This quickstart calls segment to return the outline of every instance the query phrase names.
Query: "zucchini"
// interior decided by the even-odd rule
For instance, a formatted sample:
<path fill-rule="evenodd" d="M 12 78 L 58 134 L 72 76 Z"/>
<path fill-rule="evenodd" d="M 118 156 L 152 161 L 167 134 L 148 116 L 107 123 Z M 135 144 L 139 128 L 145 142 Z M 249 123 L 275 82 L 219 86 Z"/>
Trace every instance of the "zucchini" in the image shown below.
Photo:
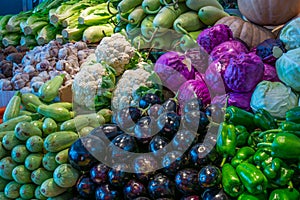
<path fill-rule="evenodd" d="M 101 125 L 105 124 L 105 118 L 101 115 L 95 114 L 97 113 L 91 113 L 93 114 L 81 115 L 79 116 L 86 117 L 89 121 L 89 126 L 96 128 L 97 127 Z"/>
<path fill-rule="evenodd" d="M 25 184 L 23 185 L 22 185 L 19 191 L 20 195 L 21 198 L 26 199 L 33 199 L 34 197 L 34 193 L 37 186 L 33 184 Z"/>
<path fill-rule="evenodd" d="M 15 93 L 15 94 L 10 100 L 6 107 L 5 111 L 3 115 L 3 122 L 9 121 L 8 120 L 16 117 L 19 116 L 20 109 L 21 103 L 21 96 L 20 98 L 21 93 L 19 91 Z"/>
<path fill-rule="evenodd" d="M 38 91 L 38 95 L 41 100 L 45 102 L 50 102 L 52 101 L 58 96 L 60 87 L 62 86 L 65 75 L 63 74 L 56 76 L 50 80 L 49 80 L 42 85 L 39 89 Z"/>
<path fill-rule="evenodd" d="M 12 132 L 15 132 L 13 131 L 1 131 L 0 134 L 0 140 L 1 142 L 3 138 L 8 132 L 8 134 Z"/>
<path fill-rule="evenodd" d="M 3 131 L 14 131 L 16 125 L 20 122 L 28 122 L 32 121 L 32 118 L 30 116 L 24 115 L 23 116 L 19 116 L 9 120 L 1 124 L 0 125 L 0 130 Z"/>
<path fill-rule="evenodd" d="M 47 136 L 45 140 L 44 141 L 44 147 L 47 151 L 52 152 L 57 152 L 65 149 L 68 148 L 79 138 L 77 133 L 70 131 L 58 131 Z"/>
<path fill-rule="evenodd" d="M 0 191 L 4 191 L 5 186 L 11 181 L 4 179 L 1 177 L 0 178 Z M 1 196 L 0 198 L 1 200 Z"/>
<path fill-rule="evenodd" d="M 42 138 L 43 137 L 37 136 L 31 136 L 26 142 L 26 147 L 30 152 L 35 153 L 42 152 L 43 150 L 43 146 L 44 142 Z"/>
<path fill-rule="evenodd" d="M 79 116 L 78 116 L 73 119 L 68 120 L 64 122 L 60 125 L 60 131 L 71 131 L 75 132 L 80 130 L 84 127 L 88 126 L 89 124 L 89 120 L 87 118 Z"/>
<path fill-rule="evenodd" d="M 19 116 L 26 115 L 31 117 L 33 121 L 34 120 L 38 120 L 44 117 L 40 114 L 35 112 L 31 112 L 26 110 L 20 110 L 19 115 Z"/>
<path fill-rule="evenodd" d="M 98 115 L 102 115 L 104 118 L 105 119 L 105 123 L 109 123 L 111 122 L 112 114 L 113 116 L 113 111 L 109 109 L 105 108 L 101 109 L 97 112 Z"/>
<path fill-rule="evenodd" d="M 83 128 L 79 131 L 78 135 L 79 133 L 79 137 L 83 137 L 88 135 L 94 128 L 90 126 L 88 126 Z"/>
<path fill-rule="evenodd" d="M 12 176 L 15 182 L 16 181 L 17 183 L 24 184 L 33 182 L 31 180 L 31 172 L 27 169 L 26 168 L 24 165 L 19 165 L 14 168 L 12 172 Z"/>
<path fill-rule="evenodd" d="M 0 159 L 4 158 L 5 157 L 10 155 L 10 152 L 6 150 L 3 146 L 1 140 L 0 143 Z"/>
<path fill-rule="evenodd" d="M 16 146 L 23 143 L 21 142 L 23 141 L 18 140 L 14 133 L 10 132 L 6 132 L 8 133 L 3 137 L 2 142 L 3 147 L 7 150 L 9 151 L 13 149 Z"/>
<path fill-rule="evenodd" d="M 44 104 L 39 98 L 39 97 L 34 94 L 30 93 L 26 93 L 21 95 L 21 100 L 22 104 L 25 108 L 27 110 L 32 112 L 36 112 L 35 106 L 36 107 L 37 107 L 40 105 L 44 105 Z M 28 104 L 33 104 L 35 107 L 29 106 Z"/>
<path fill-rule="evenodd" d="M 7 156 L 9 157 L 6 157 L 0 160 L 0 177 L 7 180 L 13 180 L 12 173 L 13 169 L 17 166 L 17 164 L 12 158 L 12 157 Z"/>
<path fill-rule="evenodd" d="M 27 149 L 25 145 L 21 144 L 22 145 L 18 145 L 13 148 L 11 152 L 11 156 L 14 161 L 18 163 L 24 163 L 26 158 L 30 153 Z"/>
<path fill-rule="evenodd" d="M 184 34 L 188 34 L 188 32 L 191 32 L 199 30 L 207 26 L 201 22 L 198 16 L 198 13 L 194 11 L 189 11 L 187 12 L 182 14 L 175 20 L 173 24 L 173 28 L 176 32 Z"/>
<path fill-rule="evenodd" d="M 31 178 L 32 182 L 38 185 L 40 185 L 46 180 L 52 177 L 53 175 L 53 173 L 52 172 L 47 170 L 44 168 L 39 168 L 35 170 L 31 173 Z"/>
<path fill-rule="evenodd" d="M 42 186 L 38 185 L 35 190 L 35 191 L 34 195 L 36 199 L 43 200 L 48 200 L 46 199 L 48 198 L 43 195 L 42 194 L 40 191 L 40 187 Z"/>
<path fill-rule="evenodd" d="M 131 24 L 136 25 L 140 24 L 140 23 L 146 16 L 146 14 L 143 9 L 142 6 L 138 6 L 129 14 L 128 18 L 128 22 Z"/>
<path fill-rule="evenodd" d="M 45 117 L 54 119 L 54 120 L 59 122 L 68 120 L 74 117 L 74 112 L 70 111 L 63 107 L 54 107 L 46 105 L 41 105 L 37 107 L 37 112 L 45 116 Z"/>
<path fill-rule="evenodd" d="M 42 130 L 42 128 L 43 122 L 39 120 L 35 120 L 30 122 L 32 124 L 41 130 Z"/>
<path fill-rule="evenodd" d="M 46 197 L 54 197 L 59 195 L 63 193 L 68 189 L 66 188 L 59 187 L 56 183 L 55 183 L 53 178 L 49 178 L 51 179 L 48 179 L 42 183 L 40 190 L 41 194 L 42 194 Z"/>
<path fill-rule="evenodd" d="M 118 12 L 121 13 L 126 13 L 130 11 L 132 9 L 142 4 L 143 0 L 123 0 L 120 2 L 119 3 L 117 7 Z"/>
<path fill-rule="evenodd" d="M 34 136 L 38 136 L 42 137 L 42 131 L 38 128 L 29 122 L 20 122 L 16 125 L 15 130 L 15 135 L 18 139 L 22 141 L 26 141 L 29 137 Z"/>
<path fill-rule="evenodd" d="M 37 169 L 41 166 L 43 157 L 43 154 L 41 153 L 34 153 L 29 155 L 28 155 L 25 160 L 25 166 L 27 169 L 32 171 Z"/>
<path fill-rule="evenodd" d="M 75 186 L 76 183 L 80 175 L 80 173 L 77 169 L 73 168 L 70 164 L 61 164 L 63 165 L 59 165 L 55 170 L 53 174 L 53 177 L 55 182 L 58 186 L 67 188 Z"/>
<path fill-rule="evenodd" d="M 160 4 L 160 0 L 143 0 L 142 5 L 142 7 L 145 13 L 150 14 L 150 15 L 157 14 L 162 7 L 161 2 Z"/>
<path fill-rule="evenodd" d="M 14 199 L 18 198 L 20 196 L 19 191 L 21 187 L 21 184 L 18 183 L 14 181 L 10 181 L 12 182 L 9 182 L 6 186 L 4 190 L 4 193 L 7 198 Z"/>
<path fill-rule="evenodd" d="M 59 164 L 55 161 L 55 159 L 56 153 L 49 152 L 45 154 L 42 160 L 42 164 L 45 169 L 49 171 L 54 171 Z"/>
<path fill-rule="evenodd" d="M 73 104 L 69 102 L 55 102 L 57 103 L 53 103 L 48 106 L 55 107 L 62 107 L 70 111 L 73 109 Z"/>
<path fill-rule="evenodd" d="M 11 200 L 11 198 L 7 198 L 5 194 L 3 193 L 5 192 L 0 192 L 0 199 L 3 200 Z"/>
<path fill-rule="evenodd" d="M 64 164 L 68 162 L 68 154 L 69 148 L 65 149 L 57 153 L 55 157 L 55 161 L 59 164 L 62 165 L 60 164 Z"/>
<path fill-rule="evenodd" d="M 52 133 L 57 131 L 58 129 L 57 123 L 51 118 L 45 118 L 42 126 L 43 135 L 46 136 L 47 136 Z"/>

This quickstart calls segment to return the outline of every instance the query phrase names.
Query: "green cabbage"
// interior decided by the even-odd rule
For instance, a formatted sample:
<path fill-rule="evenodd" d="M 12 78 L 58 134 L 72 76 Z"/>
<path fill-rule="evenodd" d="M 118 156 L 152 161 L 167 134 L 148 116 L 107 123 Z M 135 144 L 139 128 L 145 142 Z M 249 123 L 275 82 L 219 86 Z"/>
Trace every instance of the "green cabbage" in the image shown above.
<path fill-rule="evenodd" d="M 277 118 L 283 119 L 285 118 L 285 114 L 288 110 L 297 106 L 298 104 L 298 100 L 299 96 L 293 92 L 291 88 L 287 86 L 280 82 L 261 81 L 256 87 L 252 95 L 250 105 L 253 111 L 257 111 L 260 107 L 268 111 L 272 115 Z"/>
<path fill-rule="evenodd" d="M 300 47 L 296 49 L 290 50 L 286 53 L 285 53 L 277 60 L 275 65 L 277 73 L 280 80 L 288 86 L 294 89 L 295 91 L 300 92 Z"/>
<path fill-rule="evenodd" d="M 294 49 L 300 47 L 300 17 L 297 18 L 291 21 L 282 29 L 279 37 L 282 41 L 284 43 L 285 47 L 287 50 Z"/>

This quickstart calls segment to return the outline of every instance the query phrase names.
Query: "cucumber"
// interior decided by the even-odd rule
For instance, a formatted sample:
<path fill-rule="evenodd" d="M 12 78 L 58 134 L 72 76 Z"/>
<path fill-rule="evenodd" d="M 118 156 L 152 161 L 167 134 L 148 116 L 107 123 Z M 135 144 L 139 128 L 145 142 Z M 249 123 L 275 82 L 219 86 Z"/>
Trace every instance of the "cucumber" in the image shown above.
<path fill-rule="evenodd" d="M 62 86 L 65 75 L 63 74 L 56 76 L 50 80 L 49 80 L 42 85 L 39 89 L 38 91 L 38 95 L 41 100 L 45 102 L 50 102 L 52 101 L 58 96 L 60 87 Z"/>
<path fill-rule="evenodd" d="M 105 108 L 101 109 L 97 112 L 98 115 L 102 115 L 104 118 L 105 119 L 105 123 L 109 123 L 111 122 L 112 114 L 113 116 L 113 111 L 109 109 Z"/>
<path fill-rule="evenodd" d="M 10 100 L 6 107 L 5 111 L 3 115 L 3 122 L 9 121 L 8 120 L 16 117 L 19 116 L 20 109 L 21 103 L 21 98 L 20 96 L 21 94 L 18 90 L 13 97 Z"/>
<path fill-rule="evenodd" d="M 42 160 L 42 164 L 45 169 L 49 171 L 54 171 L 59 164 L 55 161 L 55 159 L 56 153 L 50 152 L 49 152 L 45 154 Z"/>
<path fill-rule="evenodd" d="M 12 172 L 12 176 L 15 182 L 16 181 L 17 183 L 24 184 L 33 182 L 31 180 L 31 172 L 27 169 L 26 168 L 24 165 L 19 165 L 14 168 Z"/>
<path fill-rule="evenodd" d="M 34 153 L 29 155 L 28 155 L 25 160 L 25 166 L 28 170 L 32 171 L 37 169 L 41 166 L 43 157 L 43 154 L 39 153 Z"/>
<path fill-rule="evenodd" d="M 31 173 L 31 178 L 32 182 L 38 185 L 40 185 L 46 180 L 52 177 L 53 175 L 53 173 L 49 171 L 44 168 L 39 168 L 37 169 Z"/>
<path fill-rule="evenodd" d="M 129 11 L 137 6 L 141 5 L 143 0 L 123 0 L 120 2 L 119 3 L 117 7 L 117 11 L 118 9 L 119 13 L 125 13 L 129 12 Z"/>
<path fill-rule="evenodd" d="M 19 116 L 9 120 L 1 124 L 0 125 L 0 130 L 3 131 L 12 131 L 14 130 L 16 125 L 20 122 L 26 122 L 24 121 L 28 122 L 32 121 L 32 118 L 31 117 L 26 115 L 21 115 L 23 116 Z"/>
<path fill-rule="evenodd" d="M 38 136 L 42 137 L 42 131 L 38 128 L 29 122 L 20 122 L 16 125 L 15 130 L 15 135 L 18 139 L 22 141 L 26 141 L 29 137 L 34 136 Z"/>
<path fill-rule="evenodd" d="M 57 103 L 53 103 L 48 106 L 54 107 L 59 106 L 57 107 L 62 107 L 70 111 L 73 109 L 73 104 L 69 102 L 55 102 Z"/>
<path fill-rule="evenodd" d="M 3 200 L 11 200 L 11 198 L 7 198 L 4 193 L 5 192 L 0 192 L 0 199 Z"/>
<path fill-rule="evenodd" d="M 145 13 L 147 14 L 154 15 L 152 14 L 157 14 L 162 7 L 161 2 L 160 4 L 160 0 L 143 0 L 142 5 L 142 7 Z"/>
<path fill-rule="evenodd" d="M 14 133 L 10 132 L 9 132 L 3 137 L 2 142 L 2 144 L 5 149 L 9 151 L 13 149 L 16 146 L 20 144 L 23 144 L 21 143 L 23 142 L 18 139 L 17 138 Z"/>
<path fill-rule="evenodd" d="M 72 199 L 73 195 L 74 196 L 72 192 L 66 191 L 68 192 L 64 192 L 63 194 L 53 197 L 48 198 L 47 200 L 61 200 Z"/>
<path fill-rule="evenodd" d="M 27 104 L 32 104 L 36 107 L 40 106 L 38 105 L 43 105 L 45 104 L 41 101 L 40 101 L 39 97 L 34 94 L 30 93 L 26 93 L 21 95 L 21 100 L 22 104 L 25 108 L 27 110 L 32 112 L 36 112 L 36 109 L 33 107 Z"/>
<path fill-rule="evenodd" d="M 43 122 L 39 120 L 35 120 L 30 122 L 32 124 L 41 130 L 42 130 L 42 128 Z"/>
<path fill-rule="evenodd" d="M 5 186 L 11 181 L 4 179 L 1 177 L 0 178 L 0 191 L 4 191 Z"/>
<path fill-rule="evenodd" d="M 223 8 L 221 4 L 220 4 L 218 0 L 186 0 L 186 4 L 188 8 L 197 12 L 203 7 L 208 6 L 212 6 L 217 8 L 223 10 Z"/>
<path fill-rule="evenodd" d="M 21 144 L 22 145 L 18 145 L 13 148 L 11 152 L 11 156 L 14 161 L 18 163 L 24 163 L 26 158 L 30 153 L 27 149 L 25 145 Z"/>
<path fill-rule="evenodd" d="M 88 126 L 89 124 L 89 120 L 87 118 L 78 116 L 73 119 L 68 120 L 64 122 L 60 125 L 60 131 L 71 131 L 75 132 L 80 130 L 84 127 Z"/>
<path fill-rule="evenodd" d="M 34 197 L 34 193 L 37 186 L 33 184 L 25 184 L 23 185 L 22 185 L 19 191 L 20 195 L 21 198 L 26 199 L 33 199 Z"/>
<path fill-rule="evenodd" d="M 66 188 L 59 187 L 56 183 L 55 183 L 53 178 L 50 178 L 43 182 L 40 188 L 40 190 L 41 194 L 45 196 L 46 197 L 54 197 L 59 195 L 63 193 L 68 189 Z"/>
<path fill-rule="evenodd" d="M 55 161 L 59 164 L 62 165 L 60 164 L 64 164 L 68 162 L 68 154 L 69 148 L 65 149 L 57 153 L 55 157 Z"/>
<path fill-rule="evenodd" d="M 177 8 L 176 9 L 174 5 L 170 6 L 164 6 L 157 14 L 153 20 L 153 24 L 154 28 L 171 29 L 173 26 L 174 21 L 183 13 L 188 11 L 189 10 L 185 4 L 186 3 L 179 3 Z"/>
<path fill-rule="evenodd" d="M 42 187 L 40 185 L 36 187 L 34 195 L 36 199 L 43 200 L 48 200 L 46 199 L 48 198 L 43 195 L 42 194 L 40 191 L 40 187 Z"/>
<path fill-rule="evenodd" d="M 8 156 L 9 157 L 6 157 L 0 160 L 0 177 L 7 180 L 13 180 L 12 173 L 13 169 L 17 166 L 17 164 L 12 158 Z"/>
<path fill-rule="evenodd" d="M 20 196 L 19 191 L 21 187 L 21 184 L 18 183 L 14 181 L 10 181 L 12 182 L 9 182 L 6 186 L 4 190 L 4 193 L 7 198 L 15 199 L 19 197 Z"/>
<path fill-rule="evenodd" d="M 67 188 L 75 186 L 76 183 L 80 175 L 80 173 L 77 169 L 73 168 L 70 164 L 61 164 L 63 165 L 59 165 L 55 170 L 53 174 L 53 177 L 55 182 L 58 186 Z"/>
<path fill-rule="evenodd" d="M 43 150 L 43 146 L 44 142 L 42 138 L 39 136 L 31 136 L 26 142 L 26 146 L 27 150 L 33 153 L 35 153 L 42 152 Z"/>
<path fill-rule="evenodd" d="M 231 16 L 228 13 L 223 10 L 220 9 L 212 6 L 204 6 L 206 7 L 202 7 L 198 12 L 198 15 L 201 21 L 205 24 L 209 26 L 213 26 L 217 21 L 224 17 Z"/>
<path fill-rule="evenodd" d="M 94 128 L 90 126 L 88 126 L 83 128 L 79 131 L 78 135 L 79 133 L 79 137 L 83 137 L 89 134 Z"/>
<path fill-rule="evenodd" d="M 197 12 L 193 11 L 189 11 L 187 12 L 182 14 L 175 20 L 173 24 L 173 28 L 176 32 L 184 34 L 188 34 L 188 32 L 196 31 L 205 27 L 206 27 L 206 25 L 200 21 L 199 17 Z"/>
<path fill-rule="evenodd" d="M 129 23 L 135 25 L 141 24 L 140 23 L 146 16 L 146 14 L 143 9 L 142 6 L 138 6 L 129 14 L 128 19 Z"/>
<path fill-rule="evenodd" d="M 47 136 L 52 133 L 57 131 L 58 129 L 57 123 L 51 118 L 45 118 L 43 122 L 42 129 L 44 136 Z"/>
<path fill-rule="evenodd" d="M 68 120 L 74 117 L 74 113 L 71 111 L 70 111 L 63 107 L 54 107 L 46 105 L 39 105 L 41 106 L 37 107 L 37 112 L 45 116 L 45 117 L 54 119 L 54 120 L 59 122 Z"/>
<path fill-rule="evenodd" d="M 0 159 L 4 158 L 5 157 L 10 155 L 10 152 L 4 148 L 4 145 L 3 147 L 1 140 L 0 142 Z"/>
<path fill-rule="evenodd" d="M 50 134 L 49 137 L 48 135 L 44 141 L 44 147 L 47 151 L 52 152 L 57 152 L 65 149 L 70 147 L 79 137 L 77 133 L 70 131 L 60 131 Z"/>

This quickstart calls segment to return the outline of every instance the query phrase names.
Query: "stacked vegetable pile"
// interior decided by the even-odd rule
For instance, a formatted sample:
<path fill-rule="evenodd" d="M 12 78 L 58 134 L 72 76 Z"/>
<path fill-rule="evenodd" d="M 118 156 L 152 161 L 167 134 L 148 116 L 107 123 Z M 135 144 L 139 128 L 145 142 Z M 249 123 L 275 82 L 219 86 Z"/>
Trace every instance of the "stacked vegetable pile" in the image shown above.
<path fill-rule="evenodd" d="M 118 12 L 117 17 L 118 23 L 116 31 L 125 28 L 127 34 L 134 44 L 140 49 L 154 47 L 158 49 L 163 49 L 167 50 L 175 48 L 180 49 L 184 51 L 189 48 L 196 46 L 196 38 L 201 31 L 209 26 L 211 26 L 222 17 L 229 16 L 229 14 L 225 12 L 222 5 L 216 0 L 189 0 L 175 3 L 171 1 L 153 0 L 141 0 L 133 2 L 129 0 L 122 0 L 117 7 Z M 171 30 L 175 30 L 172 33 Z"/>
<path fill-rule="evenodd" d="M 5 47 L 11 45 L 15 46 L 20 45 L 32 48 L 37 45 L 41 45 L 49 43 L 53 39 L 57 39 L 62 42 L 83 40 L 90 43 L 96 43 L 100 41 L 103 36 L 113 34 L 113 27 L 108 23 L 114 16 L 108 12 L 106 2 L 102 0 L 87 0 L 83 1 L 73 0 L 69 1 L 61 0 L 48 0 L 44 1 L 32 10 L 20 13 L 16 15 L 6 15 L 1 17 L 0 24 L 0 32 L 2 43 Z"/>
<path fill-rule="evenodd" d="M 92 129 L 105 123 L 111 114 L 109 110 L 105 109 L 96 114 L 77 115 L 75 118 L 72 109 L 72 103 L 62 102 L 53 102 L 58 93 L 58 90 L 63 80 L 62 76 L 58 76 L 46 82 L 39 91 L 39 97 L 31 93 L 21 94 L 19 91 L 10 101 L 3 115 L 3 122 L 0 126 L 0 135 L 1 139 L 0 148 L 0 184 L 0 199 L 15 199 L 19 198 L 26 199 L 57 199 L 69 199 L 73 197 L 72 189 L 80 175 L 80 172 L 71 166 L 68 161 L 68 148 L 81 136 L 87 135 Z M 22 110 L 19 109 L 22 105 Z"/>

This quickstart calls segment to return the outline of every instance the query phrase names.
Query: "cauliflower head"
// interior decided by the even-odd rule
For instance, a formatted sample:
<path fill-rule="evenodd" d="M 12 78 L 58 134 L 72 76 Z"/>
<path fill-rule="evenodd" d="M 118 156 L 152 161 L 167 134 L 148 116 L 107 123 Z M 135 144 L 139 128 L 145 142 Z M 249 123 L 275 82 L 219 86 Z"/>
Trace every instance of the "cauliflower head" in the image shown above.
<path fill-rule="evenodd" d="M 114 68 L 116 72 L 116 76 L 118 76 L 122 74 L 125 70 L 126 65 L 129 64 L 131 59 L 135 54 L 136 49 L 135 48 L 131 46 L 130 42 L 127 41 L 125 37 L 119 33 L 115 33 L 109 37 L 104 37 L 101 41 L 97 47 L 95 51 L 97 62 L 104 62 Z"/>
<path fill-rule="evenodd" d="M 155 86 L 156 82 L 151 79 L 152 73 L 154 73 L 155 72 L 150 72 L 144 69 L 145 66 L 149 65 L 148 63 L 142 62 L 138 64 L 136 69 L 134 69 L 126 70 L 118 81 L 114 91 L 113 90 L 113 95 L 112 99 L 111 104 L 112 109 L 117 110 L 119 110 L 129 106 L 134 106 L 138 105 L 139 96 L 137 96 L 136 91 L 138 89 L 142 87 L 151 88 Z"/>
<path fill-rule="evenodd" d="M 110 102 L 111 92 L 115 85 L 115 74 L 111 71 L 103 64 L 96 62 L 95 55 L 91 54 L 87 60 L 87 61 L 82 64 L 79 72 L 75 75 L 74 80 L 72 85 L 73 95 L 73 100 L 76 105 L 81 106 L 90 110 L 94 110 L 98 108 L 105 107 L 109 106 Z"/>

